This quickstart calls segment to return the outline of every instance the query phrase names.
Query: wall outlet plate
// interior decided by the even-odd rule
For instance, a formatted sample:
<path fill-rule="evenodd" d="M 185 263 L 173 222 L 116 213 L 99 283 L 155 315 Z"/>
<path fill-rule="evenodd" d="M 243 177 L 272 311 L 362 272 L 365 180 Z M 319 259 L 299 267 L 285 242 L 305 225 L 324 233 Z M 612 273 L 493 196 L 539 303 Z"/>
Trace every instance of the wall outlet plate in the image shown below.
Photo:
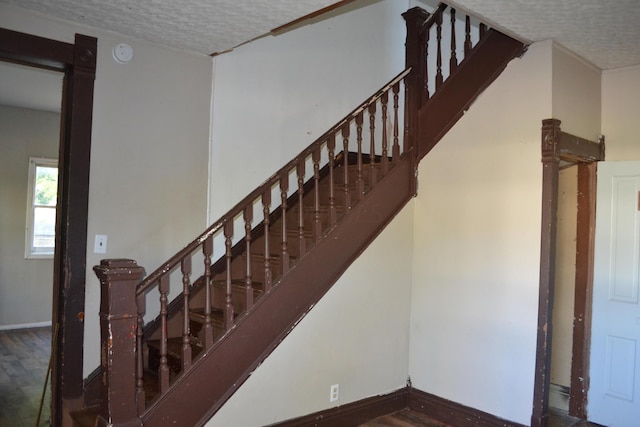
<path fill-rule="evenodd" d="M 330 402 L 334 402 L 338 400 L 339 398 L 339 384 L 335 384 L 330 386 Z"/>

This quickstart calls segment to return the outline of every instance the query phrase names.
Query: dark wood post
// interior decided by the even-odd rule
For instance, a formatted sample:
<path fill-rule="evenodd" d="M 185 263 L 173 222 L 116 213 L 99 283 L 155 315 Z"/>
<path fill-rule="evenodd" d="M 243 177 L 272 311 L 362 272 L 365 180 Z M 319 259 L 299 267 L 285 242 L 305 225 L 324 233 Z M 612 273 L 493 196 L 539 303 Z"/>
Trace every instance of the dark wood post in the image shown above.
<path fill-rule="evenodd" d="M 407 31 L 405 47 L 406 56 L 405 63 L 405 68 L 411 68 L 411 73 L 405 78 L 405 101 L 404 152 L 414 149 L 410 154 L 414 162 L 413 173 L 417 176 L 417 167 L 420 150 L 421 137 L 418 117 L 421 106 L 428 98 L 426 63 L 426 33 L 424 25 L 430 14 L 420 7 L 415 7 L 402 14 L 406 22 Z M 417 183 L 412 180 L 414 186 L 413 191 L 417 191 Z"/>
<path fill-rule="evenodd" d="M 537 341 L 534 400 L 531 427 L 544 427 L 548 426 L 549 408 L 549 382 L 551 366 L 552 326 L 552 317 L 554 297 L 557 223 L 558 187 L 560 158 L 558 147 L 560 135 L 560 120 L 552 119 L 543 120 L 542 133 L 543 193 L 541 220 L 542 229 L 541 234 L 540 285 L 538 318 Z"/>
<path fill-rule="evenodd" d="M 136 301 L 136 286 L 145 273 L 144 268 L 138 266 L 135 261 L 127 259 L 101 260 L 100 266 L 94 266 L 94 271 L 99 279 L 101 288 L 100 318 L 101 338 L 101 405 L 96 426 L 102 427 L 111 426 L 126 427 L 143 426 L 137 410 L 136 395 L 136 339 L 138 311 Z"/>

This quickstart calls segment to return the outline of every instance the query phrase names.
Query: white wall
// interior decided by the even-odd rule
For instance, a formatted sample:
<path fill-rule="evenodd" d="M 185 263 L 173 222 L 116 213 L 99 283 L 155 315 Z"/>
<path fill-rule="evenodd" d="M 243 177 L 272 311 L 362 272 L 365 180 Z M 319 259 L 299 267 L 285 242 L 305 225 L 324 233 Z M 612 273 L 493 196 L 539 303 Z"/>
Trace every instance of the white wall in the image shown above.
<path fill-rule="evenodd" d="M 60 114 L 29 109 L 0 106 L 0 328 L 18 327 L 51 321 L 53 270 L 53 259 L 25 259 L 25 243 L 29 157 L 58 158 Z"/>
<path fill-rule="evenodd" d="M 401 15 L 407 8 L 407 2 L 386 0 L 358 1 L 312 23 L 276 36 L 267 36 L 215 58 L 215 72 L 212 130 L 210 208 L 210 220 L 215 221 L 232 206 L 296 155 L 358 105 L 404 69 L 404 53 L 405 25 Z"/>
<path fill-rule="evenodd" d="M 408 373 L 409 317 L 413 220 L 413 202 L 410 202 L 299 324 L 208 423 L 207 427 L 246 426 L 260 426 L 305 415 L 379 394 L 386 394 L 404 387 Z M 331 384 L 339 384 L 339 401 L 328 403 Z"/>
<path fill-rule="evenodd" d="M 414 247 L 410 364 L 409 370 L 414 387 L 447 399 L 526 425 L 530 422 L 534 377 L 539 276 L 540 218 L 541 183 L 540 120 L 551 115 L 551 43 L 533 44 L 524 57 L 511 62 L 503 73 L 478 99 L 458 123 L 420 164 L 419 194 L 415 202 Z"/>
<path fill-rule="evenodd" d="M 72 43 L 75 32 L 98 37 L 97 74 L 95 84 L 90 185 L 85 322 L 85 375 L 99 365 L 99 336 L 98 319 L 99 285 L 91 268 L 102 258 L 134 258 L 150 272 L 198 235 L 206 227 L 207 170 L 212 68 L 212 58 L 184 53 L 89 27 L 82 27 L 0 3 L 0 26 Z M 134 59 L 127 65 L 115 63 L 111 53 L 113 46 L 121 41 L 133 45 Z M 107 254 L 93 254 L 94 234 L 108 234 Z"/>
<path fill-rule="evenodd" d="M 640 107 L 640 65 L 635 66 L 603 71 L 602 78 L 602 132 L 606 138 L 606 160 L 640 160 L 640 120 L 638 120 L 638 111 Z"/>

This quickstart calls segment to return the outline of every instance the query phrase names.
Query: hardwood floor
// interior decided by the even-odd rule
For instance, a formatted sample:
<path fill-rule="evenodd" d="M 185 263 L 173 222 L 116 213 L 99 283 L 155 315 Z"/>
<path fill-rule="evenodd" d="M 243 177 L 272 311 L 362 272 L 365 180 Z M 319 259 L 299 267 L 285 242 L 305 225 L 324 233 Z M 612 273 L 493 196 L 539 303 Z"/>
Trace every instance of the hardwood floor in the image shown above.
<path fill-rule="evenodd" d="M 0 427 L 35 426 L 50 355 L 51 327 L 40 328 L 0 331 Z M 39 426 L 49 426 L 49 410 L 50 394 L 47 390 Z"/>
<path fill-rule="evenodd" d="M 357 427 L 452 427 L 445 424 L 437 422 L 417 412 L 412 411 L 408 409 L 403 409 L 403 410 L 387 415 L 375 419 L 363 424 Z"/>
<path fill-rule="evenodd" d="M 35 426 L 41 395 L 47 370 L 50 352 L 51 327 L 42 328 L 0 331 L 0 427 L 31 427 Z M 435 421 L 422 414 L 407 409 L 403 410 L 369 421 L 357 427 L 456 427 Z M 569 417 L 559 411 L 551 411 L 549 427 L 592 427 L 597 425 Z M 50 394 L 47 389 L 39 427 L 48 426 Z"/>

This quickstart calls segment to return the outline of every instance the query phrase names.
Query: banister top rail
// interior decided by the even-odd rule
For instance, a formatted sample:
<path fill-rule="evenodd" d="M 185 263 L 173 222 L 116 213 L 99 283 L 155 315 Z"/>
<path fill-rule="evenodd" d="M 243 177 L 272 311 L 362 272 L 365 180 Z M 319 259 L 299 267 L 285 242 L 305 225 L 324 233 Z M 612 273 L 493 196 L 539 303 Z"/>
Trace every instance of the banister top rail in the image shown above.
<path fill-rule="evenodd" d="M 419 32 L 422 33 L 426 31 L 435 24 L 438 17 L 442 16 L 445 10 L 451 6 L 444 3 L 439 3 L 439 5 L 435 11 L 431 14 L 421 27 Z"/>
<path fill-rule="evenodd" d="M 287 173 L 301 161 L 311 155 L 316 146 L 325 142 L 330 135 L 334 134 L 357 115 L 379 99 L 384 93 L 390 90 L 393 86 L 401 81 L 412 71 L 410 67 L 400 73 L 373 95 L 362 103 L 312 143 L 289 162 L 244 198 L 194 240 L 164 263 L 138 284 L 136 292 L 137 297 L 144 294 L 151 289 L 160 278 L 175 268 L 184 258 L 195 250 L 207 239 L 222 229 L 224 224 L 242 212 L 245 207 L 263 194 L 267 189 L 276 184 L 282 175 Z"/>

